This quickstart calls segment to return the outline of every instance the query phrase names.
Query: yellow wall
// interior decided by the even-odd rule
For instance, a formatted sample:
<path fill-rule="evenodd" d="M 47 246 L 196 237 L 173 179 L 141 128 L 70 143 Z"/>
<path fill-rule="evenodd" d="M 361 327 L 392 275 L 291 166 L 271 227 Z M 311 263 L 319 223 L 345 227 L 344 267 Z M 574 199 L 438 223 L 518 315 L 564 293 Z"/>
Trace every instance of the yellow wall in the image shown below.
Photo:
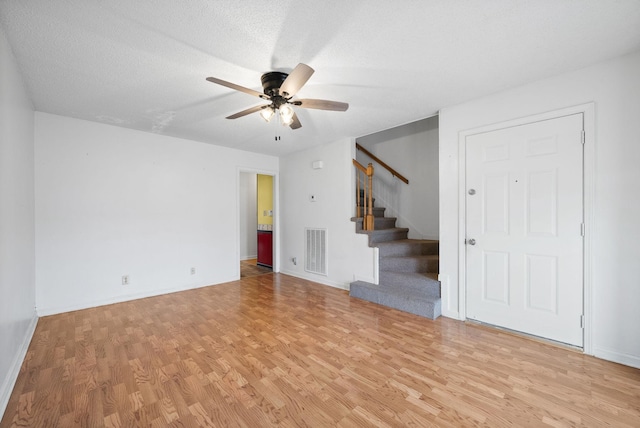
<path fill-rule="evenodd" d="M 264 212 L 273 210 L 273 177 L 268 175 L 263 175 L 257 174 L 257 204 L 258 224 L 264 224 L 273 225 L 273 217 L 268 215 L 265 217 Z"/>

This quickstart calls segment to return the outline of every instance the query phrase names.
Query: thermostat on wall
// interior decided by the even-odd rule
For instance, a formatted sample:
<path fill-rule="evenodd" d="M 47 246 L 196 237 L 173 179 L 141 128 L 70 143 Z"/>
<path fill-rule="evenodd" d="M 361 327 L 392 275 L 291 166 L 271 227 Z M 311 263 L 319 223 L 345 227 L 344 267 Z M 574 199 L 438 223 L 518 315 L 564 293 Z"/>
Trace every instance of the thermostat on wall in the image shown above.
<path fill-rule="evenodd" d="M 322 169 L 323 167 L 323 161 L 317 160 L 319 161 L 314 161 L 312 164 L 313 169 Z"/>

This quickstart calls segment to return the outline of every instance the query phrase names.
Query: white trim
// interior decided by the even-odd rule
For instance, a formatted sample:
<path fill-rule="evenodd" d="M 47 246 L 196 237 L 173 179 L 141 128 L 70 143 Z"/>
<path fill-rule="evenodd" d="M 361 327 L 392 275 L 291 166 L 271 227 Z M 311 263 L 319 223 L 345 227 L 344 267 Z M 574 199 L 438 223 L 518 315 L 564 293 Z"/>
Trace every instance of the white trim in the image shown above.
<path fill-rule="evenodd" d="M 379 247 L 375 246 L 377 247 L 373 247 L 373 284 L 378 285 L 379 285 Z"/>
<path fill-rule="evenodd" d="M 461 316 L 459 311 L 450 309 L 451 303 L 451 285 L 450 276 L 445 274 L 438 274 L 438 280 L 441 284 L 441 300 L 443 304 L 442 307 L 442 316 L 458 320 L 465 320 Z M 444 302 L 448 302 L 445 307 Z"/>
<path fill-rule="evenodd" d="M 46 316 L 69 312 L 129 301 L 145 298 L 152 297 L 194 289 L 218 285 L 238 280 L 238 278 L 233 277 L 217 281 L 206 281 L 202 283 L 193 285 L 193 284 L 156 290 L 147 291 L 113 297 L 112 298 L 89 301 L 67 306 L 61 306 L 37 307 L 36 310 L 39 317 Z"/>
<path fill-rule="evenodd" d="M 584 166 L 583 170 L 584 176 L 583 186 L 584 196 L 584 222 L 585 226 L 584 247 L 584 264 L 583 269 L 584 291 L 583 299 L 584 307 L 584 345 L 583 349 L 586 354 L 594 355 L 593 344 L 593 338 L 594 324 L 592 272 L 593 264 L 592 240 L 595 235 L 594 230 L 595 220 L 594 215 L 595 199 L 596 151 L 595 104 L 590 103 L 577 107 L 582 107 L 584 116 L 585 145 L 584 146 Z"/>
<path fill-rule="evenodd" d="M 583 353 L 593 355 L 593 343 L 592 339 L 593 329 L 592 286 L 592 248 L 591 241 L 593 235 L 595 194 L 594 189 L 596 141 L 595 128 L 595 104 L 592 102 L 579 105 L 486 125 L 458 132 L 458 148 L 459 152 L 458 165 L 458 198 L 459 202 L 458 253 L 458 273 L 459 277 L 458 288 L 458 319 L 466 321 L 466 252 L 465 248 L 466 226 L 466 138 L 472 135 L 561 117 L 576 114 L 583 114 L 585 137 L 583 179 L 584 199 L 583 212 L 586 231 L 584 242 L 583 269 L 583 308 L 585 320 L 585 326 L 583 332 Z"/>
<path fill-rule="evenodd" d="M 596 348 L 593 354 L 595 357 L 610 361 L 632 367 L 640 369 L 640 357 L 633 355 L 605 349 L 600 348 Z"/>
<path fill-rule="evenodd" d="M 306 280 L 320 284 L 344 290 L 349 291 L 350 287 L 350 283 L 341 283 L 329 280 L 329 279 L 320 275 L 310 274 L 312 275 L 305 274 L 298 272 L 286 270 L 282 270 L 281 274 L 290 276 Z"/>
<path fill-rule="evenodd" d="M 3 383 L 0 387 L 0 421 L 3 416 L 16 383 L 18 377 L 36 328 L 38 320 L 38 316 L 35 313 L 28 326 L 22 343 L 18 351 L 15 355 L 7 372 L 4 378 Z"/>

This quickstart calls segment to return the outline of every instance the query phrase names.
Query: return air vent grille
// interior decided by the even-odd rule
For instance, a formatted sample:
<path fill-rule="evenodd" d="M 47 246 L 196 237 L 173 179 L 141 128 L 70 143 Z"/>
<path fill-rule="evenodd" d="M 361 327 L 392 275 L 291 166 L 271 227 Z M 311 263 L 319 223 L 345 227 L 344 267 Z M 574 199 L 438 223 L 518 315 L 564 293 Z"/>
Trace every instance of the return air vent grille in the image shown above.
<path fill-rule="evenodd" d="M 327 275 L 327 229 L 307 228 L 305 230 L 305 271 L 313 273 Z"/>

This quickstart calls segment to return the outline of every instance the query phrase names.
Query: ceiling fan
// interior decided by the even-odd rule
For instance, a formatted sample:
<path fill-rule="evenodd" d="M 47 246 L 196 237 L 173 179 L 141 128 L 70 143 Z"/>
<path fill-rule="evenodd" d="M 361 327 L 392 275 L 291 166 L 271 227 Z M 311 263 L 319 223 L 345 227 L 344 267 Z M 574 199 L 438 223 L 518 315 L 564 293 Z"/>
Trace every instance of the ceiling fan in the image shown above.
<path fill-rule="evenodd" d="M 258 112 L 268 123 L 278 111 L 283 125 L 288 126 L 292 129 L 297 129 L 302 126 L 292 106 L 313 109 L 336 111 L 346 111 L 349 107 L 348 103 L 317 99 L 292 99 L 295 95 L 309 79 L 314 72 L 312 68 L 305 64 L 299 63 L 290 74 L 274 71 L 264 73 L 261 78 L 263 93 L 213 77 L 206 78 L 207 81 L 214 83 L 261 98 L 270 103 L 252 107 L 231 115 L 226 119 L 234 119 Z"/>

